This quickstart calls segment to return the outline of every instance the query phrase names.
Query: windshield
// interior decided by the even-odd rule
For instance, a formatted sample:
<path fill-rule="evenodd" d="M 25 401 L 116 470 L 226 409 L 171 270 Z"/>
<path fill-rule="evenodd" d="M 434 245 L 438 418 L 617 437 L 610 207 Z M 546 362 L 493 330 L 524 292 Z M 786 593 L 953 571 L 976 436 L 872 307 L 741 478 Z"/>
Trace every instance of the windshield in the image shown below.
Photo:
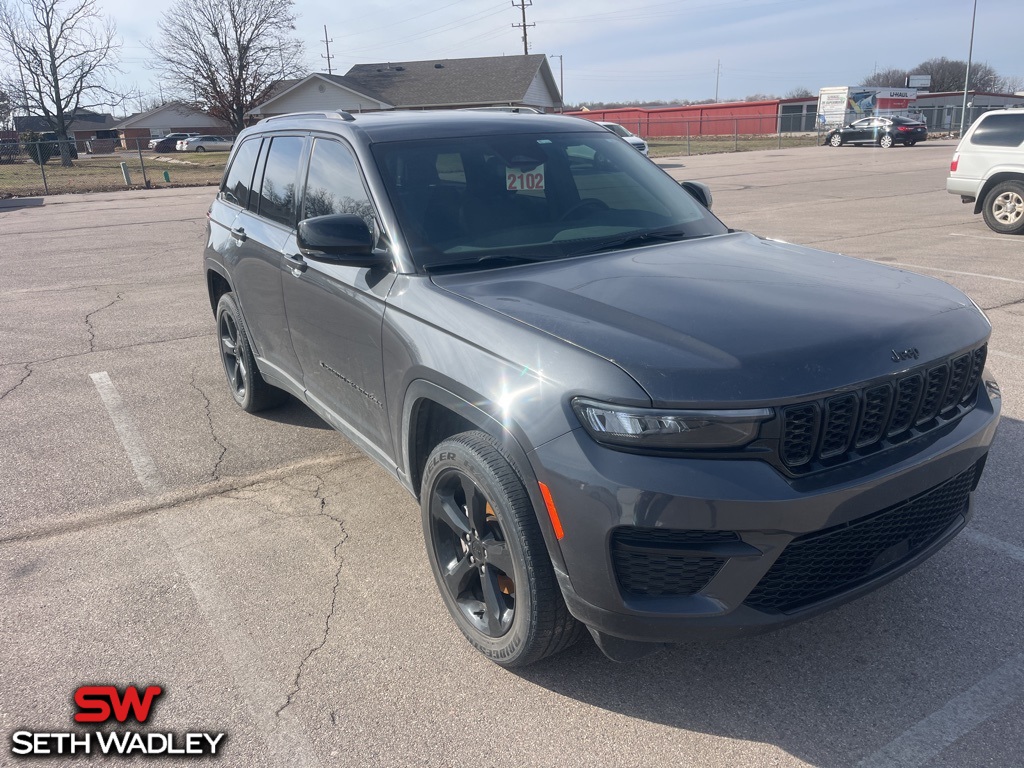
<path fill-rule="evenodd" d="M 620 247 L 634 247 L 668 239 L 681 239 L 725 233 L 727 229 L 666 174 L 621 139 L 609 133 L 588 132 L 468 137 L 374 144 L 373 153 L 417 267 L 425 270 L 467 267 L 480 268 L 525 261 L 553 260 Z"/>

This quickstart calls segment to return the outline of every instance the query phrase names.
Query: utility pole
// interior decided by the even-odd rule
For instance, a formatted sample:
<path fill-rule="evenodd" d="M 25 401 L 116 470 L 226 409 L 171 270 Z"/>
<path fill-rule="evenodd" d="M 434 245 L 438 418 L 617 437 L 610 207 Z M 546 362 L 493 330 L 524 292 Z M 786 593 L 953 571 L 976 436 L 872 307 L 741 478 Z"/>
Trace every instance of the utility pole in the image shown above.
<path fill-rule="evenodd" d="M 720 58 L 717 63 L 716 72 L 716 78 L 715 95 L 714 100 L 717 104 L 719 100 L 719 86 L 721 67 Z"/>
<path fill-rule="evenodd" d="M 564 112 L 565 103 L 564 94 L 564 56 L 559 54 L 560 55 L 551 55 L 552 58 L 559 58 L 560 62 L 559 94 L 560 98 L 560 112 Z"/>
<path fill-rule="evenodd" d="M 519 2 L 512 0 L 512 6 L 520 8 L 522 13 L 522 22 L 519 24 L 512 24 L 513 27 L 521 28 L 523 31 L 522 39 L 524 48 L 524 55 L 529 55 L 528 39 L 527 28 L 535 26 L 535 23 L 527 23 L 526 8 L 532 6 L 532 0 L 519 0 Z"/>
<path fill-rule="evenodd" d="M 326 47 L 326 55 L 321 54 L 321 58 L 325 58 L 327 61 L 327 71 L 330 76 L 332 73 L 331 60 L 333 57 L 330 52 L 329 46 L 333 39 L 328 39 L 328 33 L 326 25 L 324 25 L 324 32 L 325 36 L 323 41 Z"/>

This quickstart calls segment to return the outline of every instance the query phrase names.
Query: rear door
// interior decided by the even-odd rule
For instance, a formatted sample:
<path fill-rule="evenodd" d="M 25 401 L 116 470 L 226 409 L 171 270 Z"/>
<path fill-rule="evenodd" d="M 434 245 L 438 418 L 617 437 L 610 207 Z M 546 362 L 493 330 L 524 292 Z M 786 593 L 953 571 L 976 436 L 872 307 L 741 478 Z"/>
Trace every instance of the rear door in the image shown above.
<path fill-rule="evenodd" d="M 281 253 L 294 238 L 297 208 L 297 197 L 305 154 L 306 136 L 285 134 L 265 137 L 260 148 L 251 189 L 244 207 L 240 207 L 230 229 L 230 236 L 234 245 L 228 263 L 249 334 L 260 359 L 297 383 L 301 380 L 300 366 L 291 345 L 282 290 L 282 277 L 288 270 Z M 243 145 L 236 156 L 252 150 Z"/>

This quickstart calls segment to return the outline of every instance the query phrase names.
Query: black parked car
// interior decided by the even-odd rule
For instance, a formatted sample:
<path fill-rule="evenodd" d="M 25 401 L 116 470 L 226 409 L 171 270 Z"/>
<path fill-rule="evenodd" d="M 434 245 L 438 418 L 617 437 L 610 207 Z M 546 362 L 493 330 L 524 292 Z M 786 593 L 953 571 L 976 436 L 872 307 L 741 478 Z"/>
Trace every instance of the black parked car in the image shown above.
<path fill-rule="evenodd" d="M 896 144 L 903 144 L 907 146 L 913 146 L 919 142 L 927 140 L 927 128 L 924 123 L 901 116 L 891 117 L 865 117 L 841 128 L 835 129 L 827 134 L 825 143 L 834 147 L 838 147 L 847 144 L 876 144 L 884 148 L 889 148 Z"/>
<path fill-rule="evenodd" d="M 176 152 L 176 144 L 180 139 L 175 135 L 171 135 L 155 142 L 152 147 L 152 151 L 159 153 Z"/>
<path fill-rule="evenodd" d="M 40 141 L 50 143 L 52 150 L 52 157 L 59 158 L 61 153 L 60 146 L 60 138 L 58 134 L 54 132 L 46 132 L 40 135 Z M 69 154 L 72 159 L 78 159 L 78 151 L 76 143 L 74 139 L 66 137 L 65 141 L 68 146 L 68 150 Z"/>
<path fill-rule="evenodd" d="M 498 664 L 519 667 L 566 648 L 587 628 L 608 656 L 623 660 L 686 638 L 729 636 L 785 624 L 821 612 L 888 582 L 934 554 L 965 525 L 998 420 L 1000 393 L 985 368 L 990 323 L 968 296 L 936 279 L 731 230 L 709 212 L 706 188 L 682 186 L 622 140 L 593 122 L 560 116 L 454 111 L 377 114 L 303 114 L 266 119 L 239 135 L 211 209 L 204 265 L 220 356 L 232 396 L 243 409 L 257 412 L 293 395 L 359 446 L 419 500 L 427 554 L 445 606 L 470 643 Z M 378 579 L 395 577 L 382 550 Z"/>

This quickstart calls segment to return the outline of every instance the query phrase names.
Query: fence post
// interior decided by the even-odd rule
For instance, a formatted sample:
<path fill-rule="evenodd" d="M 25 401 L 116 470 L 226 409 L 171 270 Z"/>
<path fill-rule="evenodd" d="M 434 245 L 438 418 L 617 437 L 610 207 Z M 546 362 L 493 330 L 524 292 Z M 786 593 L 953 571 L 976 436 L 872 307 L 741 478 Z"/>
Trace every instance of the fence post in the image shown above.
<path fill-rule="evenodd" d="M 738 119 L 734 118 L 734 151 L 738 152 Z"/>
<path fill-rule="evenodd" d="M 44 189 L 44 195 L 48 195 L 48 185 L 45 170 L 45 162 L 42 155 L 43 151 L 42 142 L 36 142 L 36 156 L 39 160 L 39 167 L 41 172 Z"/>
<path fill-rule="evenodd" d="M 148 190 L 150 187 L 150 183 L 147 176 L 141 146 L 142 139 L 136 138 L 137 149 L 140 161 L 140 164 L 145 186 Z"/>
<path fill-rule="evenodd" d="M 688 119 L 685 124 L 686 126 L 686 155 L 690 156 L 691 151 L 690 144 L 690 122 Z"/>

